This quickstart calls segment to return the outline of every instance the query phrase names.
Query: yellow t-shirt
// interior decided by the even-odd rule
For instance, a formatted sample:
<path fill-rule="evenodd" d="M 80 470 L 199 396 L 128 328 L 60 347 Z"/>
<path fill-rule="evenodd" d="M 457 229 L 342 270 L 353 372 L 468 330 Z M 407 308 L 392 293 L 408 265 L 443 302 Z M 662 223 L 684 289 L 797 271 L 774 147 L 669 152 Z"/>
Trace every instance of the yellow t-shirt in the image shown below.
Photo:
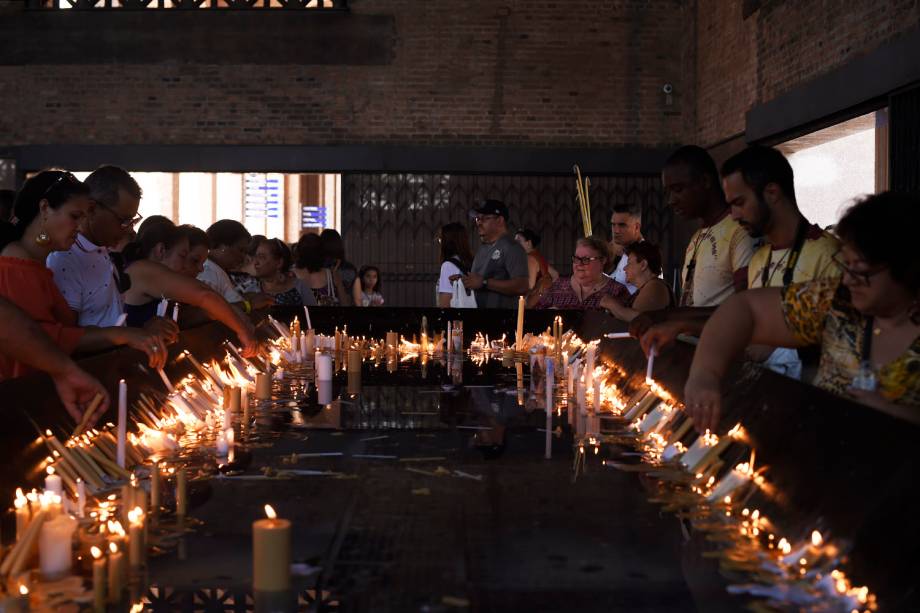
<path fill-rule="evenodd" d="M 832 258 L 839 248 L 839 242 L 835 237 L 816 226 L 810 226 L 797 261 L 793 270 L 792 283 L 799 283 L 818 279 L 840 277 L 841 271 Z M 784 275 L 792 249 L 772 249 L 769 244 L 764 244 L 755 251 L 748 266 L 748 287 L 752 289 L 763 287 L 782 287 Z M 767 275 L 767 284 L 763 285 L 763 275 L 769 259 L 770 266 Z"/>
<path fill-rule="evenodd" d="M 746 269 L 751 259 L 754 245 L 754 241 L 743 228 L 726 213 L 724 217 L 714 225 L 698 229 L 693 235 L 686 250 L 683 268 L 683 288 L 680 305 L 702 307 L 719 305 L 734 292 L 734 280 L 738 275 L 747 280 Z"/>

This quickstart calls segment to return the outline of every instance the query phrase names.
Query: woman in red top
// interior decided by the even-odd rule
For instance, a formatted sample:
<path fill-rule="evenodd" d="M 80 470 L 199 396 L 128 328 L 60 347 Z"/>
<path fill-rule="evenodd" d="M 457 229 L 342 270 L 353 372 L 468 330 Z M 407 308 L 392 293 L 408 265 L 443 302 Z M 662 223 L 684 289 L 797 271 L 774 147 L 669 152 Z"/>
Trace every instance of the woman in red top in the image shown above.
<path fill-rule="evenodd" d="M 159 368 L 166 364 L 166 345 L 159 336 L 145 331 L 120 327 L 114 328 L 78 327 L 76 314 L 71 310 L 53 281 L 52 272 L 44 265 L 51 250 L 68 250 L 75 241 L 79 227 L 93 206 L 87 187 L 69 172 L 52 170 L 40 172 L 25 183 L 16 198 L 11 223 L 0 223 L 0 295 L 15 304 L 37 322 L 58 346 L 66 353 L 98 350 L 117 345 L 129 345 L 146 353 L 151 367 Z M 29 366 L 10 358 L 0 356 L 0 379 L 20 376 L 31 370 Z"/>
<path fill-rule="evenodd" d="M 579 238 L 573 258 L 573 272 L 571 277 L 559 277 L 547 291 L 543 293 L 538 302 L 536 308 L 541 309 L 549 308 L 586 310 L 601 309 L 600 302 L 605 296 L 621 301 L 629 299 L 629 293 L 626 287 L 603 274 L 604 266 L 609 258 L 609 248 L 606 241 L 593 237 Z"/>

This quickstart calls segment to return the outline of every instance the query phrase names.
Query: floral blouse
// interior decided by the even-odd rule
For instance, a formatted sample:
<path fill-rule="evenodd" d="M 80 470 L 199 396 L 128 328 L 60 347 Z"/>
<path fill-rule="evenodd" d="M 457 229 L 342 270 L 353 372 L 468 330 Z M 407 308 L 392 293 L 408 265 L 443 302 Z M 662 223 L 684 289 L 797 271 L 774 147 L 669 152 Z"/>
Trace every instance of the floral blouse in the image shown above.
<path fill-rule="evenodd" d="M 867 318 L 852 306 L 849 293 L 838 277 L 789 285 L 783 294 L 783 313 L 789 329 L 801 343 L 821 345 L 821 357 L 815 385 L 841 395 L 848 395 L 848 389 L 859 369 L 863 353 L 863 337 Z M 881 368 L 877 374 L 880 394 L 889 401 L 910 406 L 920 406 L 920 336 L 912 342 L 905 353 Z"/>

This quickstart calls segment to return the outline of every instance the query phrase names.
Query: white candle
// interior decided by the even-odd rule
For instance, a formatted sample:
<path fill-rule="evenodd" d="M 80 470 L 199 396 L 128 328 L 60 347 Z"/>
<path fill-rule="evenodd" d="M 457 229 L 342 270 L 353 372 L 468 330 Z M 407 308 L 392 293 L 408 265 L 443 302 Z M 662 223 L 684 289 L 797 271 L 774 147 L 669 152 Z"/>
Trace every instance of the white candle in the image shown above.
<path fill-rule="evenodd" d="M 299 349 L 300 347 L 300 362 L 307 362 L 309 354 L 308 351 L 307 335 L 302 331 L 300 338 Z"/>
<path fill-rule="evenodd" d="M 178 322 L 179 310 L 179 305 L 177 302 L 174 306 L 172 314 L 172 318 L 174 322 Z"/>
<path fill-rule="evenodd" d="M 316 383 L 318 398 L 318 404 L 325 405 L 332 403 L 332 382 L 329 380 L 318 380 Z"/>
<path fill-rule="evenodd" d="M 76 482 L 77 488 L 77 509 L 78 517 L 83 518 L 85 517 L 86 493 L 85 483 L 79 477 Z"/>
<path fill-rule="evenodd" d="M 55 470 L 53 466 L 49 466 L 47 469 L 47 475 L 45 479 L 45 491 L 52 493 L 62 498 L 64 497 L 63 488 L 63 480 L 59 475 L 55 474 Z"/>
<path fill-rule="evenodd" d="M 117 453 L 116 455 L 118 467 L 125 468 L 125 453 L 126 439 L 127 417 L 127 388 L 125 380 L 121 379 L 119 383 L 118 410 L 117 441 Z"/>
<path fill-rule="evenodd" d="M 31 512 L 29 507 L 28 500 L 23 493 L 21 488 L 17 488 L 14 503 L 16 518 L 16 541 L 22 540 L 25 534 L 31 520 Z"/>
<path fill-rule="evenodd" d="M 621 332 L 619 333 L 611 333 L 605 334 L 606 338 L 613 339 L 628 339 L 632 336 L 627 332 Z"/>
<path fill-rule="evenodd" d="M 226 438 L 225 431 L 221 430 L 218 434 L 216 438 L 216 448 L 218 456 L 226 456 L 228 452 L 229 448 L 229 443 Z"/>
<path fill-rule="evenodd" d="M 164 297 L 158 304 L 156 314 L 159 317 L 165 317 L 168 306 L 168 300 Z"/>
<path fill-rule="evenodd" d="M 593 394 L 593 408 L 595 412 L 600 411 L 602 407 L 601 398 L 601 384 L 600 379 L 594 379 Z"/>
<path fill-rule="evenodd" d="M 313 329 L 308 307 L 304 305 L 305 319 L 308 331 Z"/>
<path fill-rule="evenodd" d="M 650 349 L 647 365 L 646 378 L 646 383 L 650 384 L 654 381 L 652 377 L 654 361 L 656 353 L 656 347 L 653 345 Z"/>
<path fill-rule="evenodd" d="M 593 377 L 595 365 L 595 357 L 596 347 L 592 342 L 586 352 L 585 367 L 585 386 L 589 389 L 593 388 Z"/>
<path fill-rule="evenodd" d="M 746 484 L 750 481 L 750 475 L 737 467 L 726 475 L 719 482 L 706 499 L 710 502 L 722 501 L 726 496 L 729 496 L 740 487 Z"/>
<path fill-rule="evenodd" d="M 315 367 L 316 381 L 331 381 L 333 377 L 333 369 L 332 358 L 330 355 L 320 352 L 315 352 Z"/>
<path fill-rule="evenodd" d="M 64 576 L 71 569 L 72 549 L 72 537 L 77 525 L 76 520 L 69 515 L 61 513 L 44 523 L 41 527 L 39 542 L 40 569 L 44 578 L 51 580 Z"/>
<path fill-rule="evenodd" d="M 554 367 L 554 362 L 552 358 L 546 358 L 545 377 L 546 381 L 545 390 L 546 397 L 545 401 L 546 405 L 545 436 L 545 459 L 551 459 L 552 449 L 552 427 L 553 399 Z"/>
<path fill-rule="evenodd" d="M 146 561 L 146 549 L 144 535 L 144 513 L 140 507 L 136 507 L 129 512 L 129 563 L 132 568 L 140 568 L 144 566 Z"/>

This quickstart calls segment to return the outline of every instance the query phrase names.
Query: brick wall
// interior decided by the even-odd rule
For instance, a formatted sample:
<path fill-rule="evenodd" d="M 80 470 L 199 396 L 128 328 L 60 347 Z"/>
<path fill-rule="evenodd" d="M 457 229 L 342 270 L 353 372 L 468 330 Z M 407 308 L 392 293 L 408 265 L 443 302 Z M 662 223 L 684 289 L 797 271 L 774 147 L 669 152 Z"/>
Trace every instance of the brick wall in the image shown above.
<path fill-rule="evenodd" d="M 697 75 L 696 138 L 700 144 L 712 145 L 743 131 L 745 113 L 752 105 L 768 101 L 871 50 L 903 33 L 920 27 L 920 0 L 803 0 L 762 0 L 760 8 L 747 18 L 742 17 L 742 1 L 698 0 L 696 18 L 697 51 L 696 64 Z"/>
<path fill-rule="evenodd" d="M 214 50 L 215 64 L 154 63 L 146 65 L 1 66 L 0 81 L 16 86 L 0 88 L 0 145 L 73 143 L 104 144 L 318 144 L 373 143 L 459 145 L 589 146 L 658 145 L 678 142 L 692 135 L 694 109 L 692 28 L 693 10 L 688 0 L 507 0 L 499 4 L 491 0 L 352 0 L 352 11 L 357 14 L 389 14 L 395 16 L 395 54 L 388 65 L 221 65 L 219 48 Z M 661 89 L 665 82 L 674 83 L 675 93 L 669 106 Z M 251 36 L 271 36 L 270 32 L 252 31 Z"/>

